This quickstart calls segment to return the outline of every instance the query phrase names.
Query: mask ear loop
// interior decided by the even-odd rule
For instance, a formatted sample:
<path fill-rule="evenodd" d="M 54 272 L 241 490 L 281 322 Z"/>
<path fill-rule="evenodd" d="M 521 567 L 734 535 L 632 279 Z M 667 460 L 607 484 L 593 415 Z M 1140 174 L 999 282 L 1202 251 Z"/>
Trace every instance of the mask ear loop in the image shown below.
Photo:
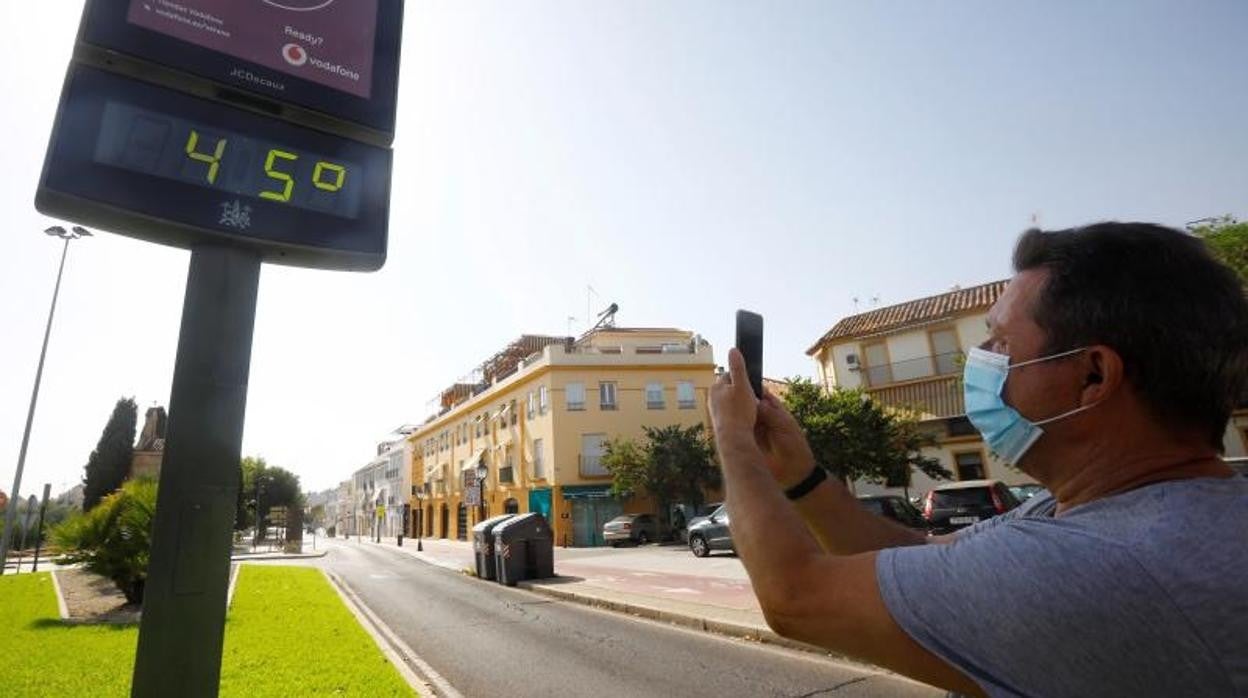
<path fill-rule="evenodd" d="M 1011 369 L 1064 357 L 1078 353 L 1087 350 L 1088 346 L 1074 349 L 1063 352 L 1008 365 L 1007 368 Z"/>

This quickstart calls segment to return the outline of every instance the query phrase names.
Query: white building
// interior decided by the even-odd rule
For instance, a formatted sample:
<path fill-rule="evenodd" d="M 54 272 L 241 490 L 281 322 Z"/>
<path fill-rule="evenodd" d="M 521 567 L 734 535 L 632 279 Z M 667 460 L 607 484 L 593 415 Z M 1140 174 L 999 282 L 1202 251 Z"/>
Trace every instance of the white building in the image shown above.
<path fill-rule="evenodd" d="M 396 440 L 379 444 L 377 456 L 365 466 L 355 471 L 351 480 L 351 534 L 392 537 L 412 535 L 405 529 L 405 523 L 411 520 L 407 511 L 411 490 L 411 445 L 405 437 Z"/>

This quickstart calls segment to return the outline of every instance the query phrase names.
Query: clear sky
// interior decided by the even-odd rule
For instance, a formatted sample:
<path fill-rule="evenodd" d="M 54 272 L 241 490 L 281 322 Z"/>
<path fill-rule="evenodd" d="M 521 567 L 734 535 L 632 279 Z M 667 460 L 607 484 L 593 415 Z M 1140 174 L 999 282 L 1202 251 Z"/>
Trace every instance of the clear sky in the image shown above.
<path fill-rule="evenodd" d="M 722 355 L 731 343 L 733 310 L 752 307 L 767 316 L 766 372 L 773 377 L 815 373 L 804 350 L 844 315 L 869 308 L 1008 276 L 1011 242 L 1036 217 L 1047 228 L 1105 219 L 1149 220 L 1174 225 L 1217 213 L 1248 217 L 1248 62 L 1243 51 L 1248 4 L 1238 0 L 1180 3 L 1145 0 L 1002 2 L 759 2 L 651 0 L 408 2 L 407 6 L 388 263 L 378 274 L 349 274 L 266 266 L 261 282 L 243 451 L 295 471 L 309 490 L 332 486 L 365 463 L 391 427 L 423 419 L 436 392 L 519 334 L 584 330 L 588 284 L 594 311 L 616 301 L 621 325 L 676 326 L 702 332 Z M 74 485 L 118 396 L 134 396 L 142 407 L 168 403 L 188 253 L 108 234 L 71 245 L 22 491 Z M 0 260 L 0 489 L 10 488 L 60 249 L 39 231 L 53 222 L 34 212 L 34 193 L 82 2 L 0 2 L 7 61 L 0 75 L 2 250 Z"/>

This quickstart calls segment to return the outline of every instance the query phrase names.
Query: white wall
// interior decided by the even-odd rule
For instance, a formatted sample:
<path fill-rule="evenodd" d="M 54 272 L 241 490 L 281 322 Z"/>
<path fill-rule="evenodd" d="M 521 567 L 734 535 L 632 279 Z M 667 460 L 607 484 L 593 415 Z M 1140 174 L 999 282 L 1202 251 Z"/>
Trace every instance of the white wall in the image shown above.
<path fill-rule="evenodd" d="M 1225 457 L 1248 457 L 1248 445 L 1245 441 L 1242 429 L 1248 428 L 1248 414 L 1240 414 L 1232 417 L 1224 436 Z"/>
<path fill-rule="evenodd" d="M 851 342 L 832 346 L 831 359 L 834 368 L 825 369 L 836 381 L 835 385 L 844 388 L 851 389 L 861 387 L 863 380 L 860 370 L 850 370 L 846 357 L 850 354 L 857 354 L 860 367 L 864 361 L 858 343 Z"/>

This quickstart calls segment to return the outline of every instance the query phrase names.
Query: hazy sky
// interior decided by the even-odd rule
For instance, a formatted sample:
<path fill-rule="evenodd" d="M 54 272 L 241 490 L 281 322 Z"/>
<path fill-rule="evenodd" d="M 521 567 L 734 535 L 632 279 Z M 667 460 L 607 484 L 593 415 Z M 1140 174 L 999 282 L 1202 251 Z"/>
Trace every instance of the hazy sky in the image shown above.
<path fill-rule="evenodd" d="M 747 2 L 678 0 L 417 2 L 407 4 L 388 263 L 378 274 L 348 274 L 266 266 L 262 274 L 243 450 L 299 473 L 308 489 L 330 487 L 367 462 L 376 444 L 394 425 L 423 420 L 437 391 L 522 332 L 563 334 L 584 329 L 588 284 L 594 311 L 617 301 L 620 325 L 688 327 L 710 338 L 720 359 L 731 342 L 733 309 L 751 307 L 767 316 L 766 373 L 776 376 L 815 373 L 805 349 L 855 305 L 887 304 L 1008 276 L 1011 242 L 1036 214 L 1047 228 L 1115 218 L 1179 224 L 1214 213 L 1248 217 L 1248 65 L 1243 52 L 1248 3 L 1236 0 L 1183 3 L 1134 0 L 1088 2 Z M 108 234 L 72 244 L 22 487 L 24 495 L 51 481 L 54 492 L 76 483 L 117 397 L 134 396 L 142 408 L 168 400 L 189 253 Z M 82 2 L 0 3 L 8 61 L 0 76 L 2 250 L 0 272 L 0 489 L 11 486 L 60 246 L 39 232 L 53 222 L 34 212 L 34 193 Z"/>

